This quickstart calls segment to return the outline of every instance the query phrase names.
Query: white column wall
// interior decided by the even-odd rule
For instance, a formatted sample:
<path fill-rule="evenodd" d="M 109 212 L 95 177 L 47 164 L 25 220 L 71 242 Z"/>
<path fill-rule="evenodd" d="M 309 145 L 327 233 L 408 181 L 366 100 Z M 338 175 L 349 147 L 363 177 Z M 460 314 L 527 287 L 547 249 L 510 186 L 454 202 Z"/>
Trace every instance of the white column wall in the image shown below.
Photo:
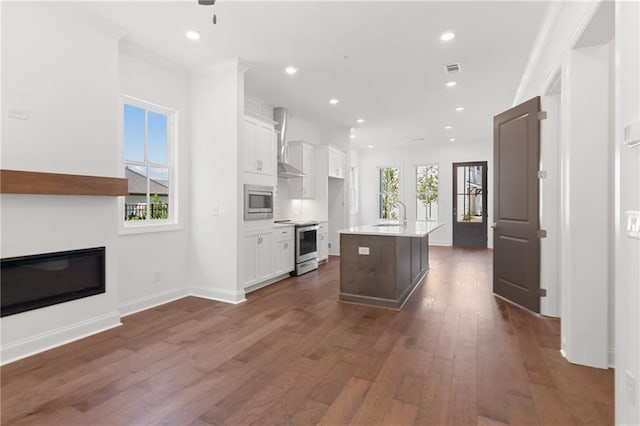
<path fill-rule="evenodd" d="M 191 142 L 191 248 L 190 265 L 191 294 L 198 296 L 234 303 L 244 301 L 244 290 L 240 287 L 239 266 L 239 245 L 240 221 L 243 217 L 239 166 L 240 156 L 239 138 L 243 109 L 244 72 L 237 59 L 206 69 L 193 76 L 191 83 Z"/>
<path fill-rule="evenodd" d="M 610 60 L 611 44 L 571 50 L 567 56 L 562 75 L 562 116 L 561 166 L 562 170 L 561 197 L 561 224 L 562 330 L 562 346 L 568 360 L 575 363 L 602 368 L 608 368 L 609 337 L 608 333 L 609 263 L 610 207 L 608 202 L 611 189 L 609 184 L 610 158 L 610 113 L 611 67 Z"/>

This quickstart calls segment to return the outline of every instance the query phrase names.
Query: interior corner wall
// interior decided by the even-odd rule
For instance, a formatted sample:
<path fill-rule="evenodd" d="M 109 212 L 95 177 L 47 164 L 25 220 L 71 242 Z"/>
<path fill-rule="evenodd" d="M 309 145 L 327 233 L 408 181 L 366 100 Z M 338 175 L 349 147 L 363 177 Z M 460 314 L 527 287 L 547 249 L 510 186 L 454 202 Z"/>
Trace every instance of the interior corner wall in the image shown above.
<path fill-rule="evenodd" d="M 243 89 L 244 76 L 237 61 L 230 61 L 194 75 L 191 80 L 191 184 L 190 271 L 191 293 L 198 296 L 234 303 L 244 300 L 244 290 L 239 288 L 238 233 L 242 216 L 239 181 L 239 127 L 242 102 L 240 93 Z"/>
<path fill-rule="evenodd" d="M 2 116 L 2 149 L 1 168 L 9 169 L 105 176 L 121 176 L 117 143 L 119 139 L 118 98 L 118 41 L 41 5 L 25 2 L 2 2 L 2 112 L 13 106 L 28 110 L 28 120 L 18 120 Z M 101 246 L 106 246 L 106 293 L 1 318 L 1 362 L 6 363 L 120 324 L 118 308 L 117 227 L 118 210 L 116 197 L 25 195 L 4 194 L 1 198 L 2 212 L 1 257 L 9 257 Z"/>
<path fill-rule="evenodd" d="M 640 2 L 616 2 L 615 21 L 616 105 L 615 134 L 615 162 L 616 166 L 615 179 L 615 277 L 616 283 L 615 320 L 616 324 L 615 349 L 615 391 L 616 399 L 615 418 L 618 425 L 640 425 L 640 393 L 638 389 L 640 378 L 640 240 L 626 236 L 626 211 L 640 211 L 640 146 L 632 148 L 623 145 L 624 127 L 634 120 L 640 120 L 640 38 Z"/>
<path fill-rule="evenodd" d="M 190 152 L 189 78 L 186 71 L 180 72 L 172 70 L 161 58 L 154 58 L 151 53 L 121 41 L 119 57 L 119 81 L 122 94 L 162 106 L 176 111 L 176 173 L 171 183 L 177 188 L 177 199 L 178 229 L 164 232 L 156 232 L 140 234 L 123 234 L 118 237 L 119 299 L 121 314 L 130 314 L 186 295 L 188 291 L 189 263 L 190 189 Z M 121 144 L 121 137 L 116 140 Z"/>

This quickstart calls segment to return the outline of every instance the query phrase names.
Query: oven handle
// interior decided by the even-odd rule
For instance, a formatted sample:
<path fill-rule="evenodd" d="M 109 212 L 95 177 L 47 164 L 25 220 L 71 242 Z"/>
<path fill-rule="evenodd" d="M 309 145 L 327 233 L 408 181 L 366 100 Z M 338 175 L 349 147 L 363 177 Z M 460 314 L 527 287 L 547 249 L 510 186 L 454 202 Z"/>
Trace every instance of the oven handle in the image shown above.
<path fill-rule="evenodd" d="M 316 232 L 319 228 L 319 226 L 317 225 L 313 225 L 311 226 L 306 226 L 298 228 L 297 229 L 298 232 L 303 232 L 316 230 Z"/>

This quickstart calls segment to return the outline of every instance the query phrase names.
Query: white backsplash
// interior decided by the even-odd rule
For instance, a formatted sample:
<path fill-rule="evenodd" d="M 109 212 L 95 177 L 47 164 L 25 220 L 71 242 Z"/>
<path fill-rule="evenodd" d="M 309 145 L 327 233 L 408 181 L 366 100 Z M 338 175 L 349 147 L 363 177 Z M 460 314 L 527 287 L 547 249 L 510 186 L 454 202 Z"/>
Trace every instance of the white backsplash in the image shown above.
<path fill-rule="evenodd" d="M 309 219 L 304 217 L 304 204 L 306 200 L 296 199 L 289 199 L 287 179 L 283 178 L 278 178 L 278 185 L 275 192 L 274 201 L 274 220 L 284 220 L 288 219 L 298 221 Z"/>

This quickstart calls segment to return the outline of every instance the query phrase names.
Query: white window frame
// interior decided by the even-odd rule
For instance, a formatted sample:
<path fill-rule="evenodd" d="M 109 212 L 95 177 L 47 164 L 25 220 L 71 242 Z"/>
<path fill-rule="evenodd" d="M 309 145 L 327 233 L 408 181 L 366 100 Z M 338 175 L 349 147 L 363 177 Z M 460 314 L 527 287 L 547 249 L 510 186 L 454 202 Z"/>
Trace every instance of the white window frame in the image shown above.
<path fill-rule="evenodd" d="M 168 169 L 169 183 L 169 204 L 168 219 L 146 219 L 142 221 L 126 221 L 123 215 L 126 197 L 120 197 L 118 210 L 120 227 L 119 234 L 123 235 L 153 232 L 162 232 L 182 229 L 179 223 L 179 209 L 177 169 L 177 150 L 178 112 L 171 108 L 130 96 L 124 95 L 120 107 L 120 138 L 121 142 L 120 169 L 124 176 L 125 166 L 129 164 L 142 166 Z M 125 160 L 124 119 L 124 110 L 125 104 L 160 114 L 165 115 L 168 123 L 167 140 L 167 165 L 154 163 L 147 160 L 147 136 L 145 127 L 145 143 L 144 147 L 145 161 L 141 162 Z M 149 180 L 147 180 L 147 205 L 150 201 L 149 186 Z"/>
<path fill-rule="evenodd" d="M 400 182 L 399 183 L 399 192 L 398 199 L 402 202 L 403 186 L 403 171 L 401 166 L 397 165 L 378 165 L 376 171 L 376 175 L 377 189 L 376 193 L 377 199 L 377 211 L 376 215 L 378 220 L 386 220 L 381 218 L 381 203 L 380 180 L 380 173 L 382 169 L 389 168 L 397 168 L 398 170 Z"/>
<path fill-rule="evenodd" d="M 438 222 L 440 219 L 440 191 L 441 187 L 440 182 L 441 172 L 440 163 L 420 163 L 418 164 L 414 164 L 413 170 L 414 172 L 414 188 L 413 186 L 414 194 L 414 206 L 416 214 L 415 217 L 416 221 L 427 222 Z M 438 170 L 438 200 L 437 198 L 438 206 L 438 216 L 435 220 L 423 219 L 418 219 L 417 202 L 418 202 L 417 195 L 417 184 L 418 174 L 417 167 L 428 167 L 430 166 L 437 166 Z"/>

